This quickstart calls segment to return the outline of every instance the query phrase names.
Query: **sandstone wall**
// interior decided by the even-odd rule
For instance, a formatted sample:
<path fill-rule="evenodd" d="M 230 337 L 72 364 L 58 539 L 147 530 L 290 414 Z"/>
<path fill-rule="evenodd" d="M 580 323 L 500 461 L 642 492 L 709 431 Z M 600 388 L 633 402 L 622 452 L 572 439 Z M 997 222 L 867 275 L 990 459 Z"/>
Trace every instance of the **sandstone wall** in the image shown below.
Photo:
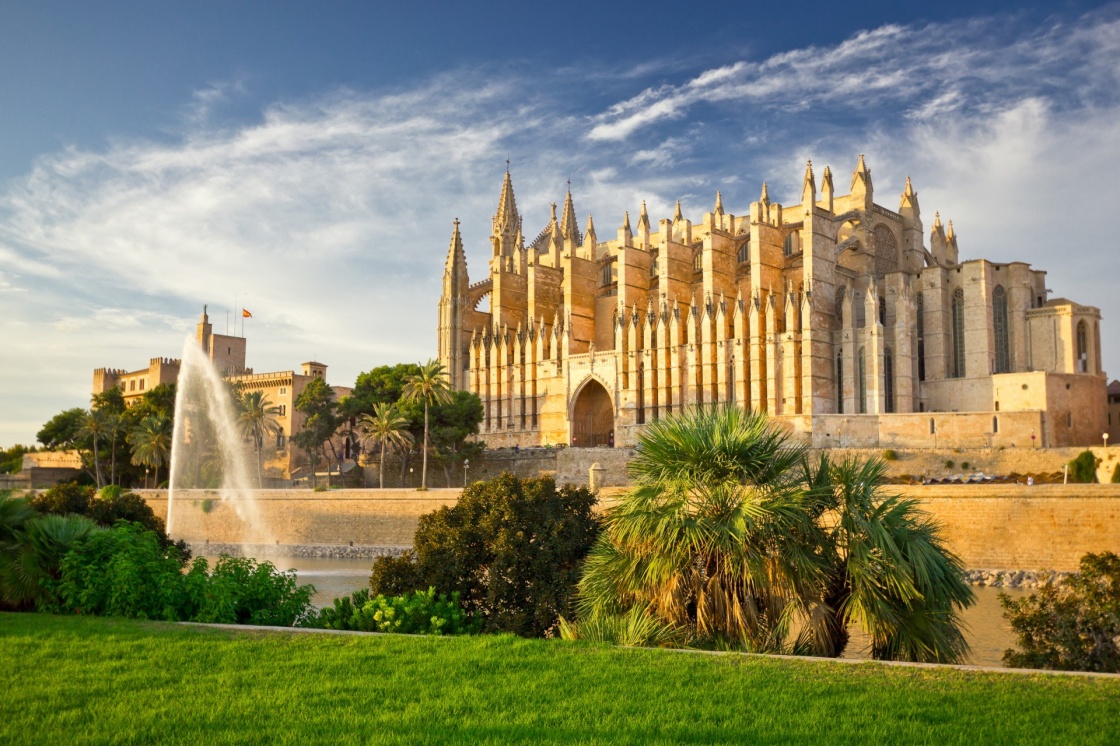
<path fill-rule="evenodd" d="M 949 547 L 961 556 L 968 568 L 1075 571 L 1079 559 L 1085 552 L 1120 551 L 1120 485 L 1018 485 L 910 486 L 897 488 L 922 501 L 923 507 L 941 523 Z M 263 490 L 256 499 L 263 530 L 251 532 L 232 506 L 208 491 L 191 491 L 175 499 L 172 533 L 201 549 L 209 544 L 349 545 L 383 547 L 410 546 L 420 516 L 456 502 L 460 490 L 432 490 L 422 493 L 411 490 L 340 490 L 329 492 Z M 158 514 L 166 517 L 166 492 L 149 491 L 141 493 Z M 606 505 L 625 490 L 621 486 L 602 489 L 600 496 Z"/>

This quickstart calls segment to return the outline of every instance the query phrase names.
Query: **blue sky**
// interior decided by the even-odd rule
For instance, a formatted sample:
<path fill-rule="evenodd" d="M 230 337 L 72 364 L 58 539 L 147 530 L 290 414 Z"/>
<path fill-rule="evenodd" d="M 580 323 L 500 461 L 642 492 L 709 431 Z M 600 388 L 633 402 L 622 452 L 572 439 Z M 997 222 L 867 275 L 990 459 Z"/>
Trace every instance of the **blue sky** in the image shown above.
<path fill-rule="evenodd" d="M 805 159 L 833 167 L 841 190 L 859 152 L 866 154 L 880 202 L 893 207 L 908 175 L 913 178 L 928 227 L 936 210 L 955 223 L 963 259 L 1024 260 L 1048 271 L 1054 293 L 1102 308 L 1106 369 L 1120 373 L 1117 238 L 1112 228 L 1120 174 L 1120 5 L 1073 2 L 1033 6 L 998 3 L 706 3 L 698 12 L 670 3 L 458 4 L 8 2 L 0 5 L 0 445 L 31 441 L 40 425 L 60 409 L 87 404 L 93 367 L 142 368 L 152 356 L 176 356 L 205 302 L 220 331 L 234 302 L 249 309 L 249 364 L 259 371 L 289 369 L 312 357 L 330 365 L 329 380 L 346 385 L 371 366 L 433 356 L 440 277 L 453 218 L 461 218 L 471 272 L 480 278 L 488 252 L 486 238 L 507 155 L 529 234 L 543 227 L 570 179 L 580 222 L 593 212 L 599 235 L 612 235 L 626 211 L 647 200 L 653 219 L 669 216 L 676 198 L 696 221 L 719 189 L 729 212 L 744 213 L 765 179 L 775 200 L 797 201 Z"/>

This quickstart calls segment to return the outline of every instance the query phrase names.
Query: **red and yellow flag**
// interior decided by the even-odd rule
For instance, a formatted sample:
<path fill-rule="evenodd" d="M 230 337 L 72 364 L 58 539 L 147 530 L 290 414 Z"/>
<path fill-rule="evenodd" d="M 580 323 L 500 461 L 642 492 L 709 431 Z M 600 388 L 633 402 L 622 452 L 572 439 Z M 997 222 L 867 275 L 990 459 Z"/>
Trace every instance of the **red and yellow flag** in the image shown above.
<path fill-rule="evenodd" d="M 252 318 L 252 314 L 249 310 L 242 308 L 243 318 Z"/>

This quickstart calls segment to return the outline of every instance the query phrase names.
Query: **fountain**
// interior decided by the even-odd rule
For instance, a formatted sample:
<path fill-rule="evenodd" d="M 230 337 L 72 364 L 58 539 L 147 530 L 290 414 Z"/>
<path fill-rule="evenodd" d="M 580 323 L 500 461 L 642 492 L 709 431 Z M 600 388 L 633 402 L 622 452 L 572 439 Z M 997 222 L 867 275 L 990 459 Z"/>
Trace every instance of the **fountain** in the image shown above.
<path fill-rule="evenodd" d="M 230 386 L 222 377 L 194 337 L 188 337 L 184 343 L 175 406 L 166 527 L 168 534 L 173 535 L 176 500 L 186 498 L 192 490 L 206 490 L 207 500 L 214 492 L 225 503 L 230 505 L 242 523 L 243 543 L 269 543 L 269 538 L 264 535 L 253 493 L 254 482 L 248 464 L 248 455 L 236 423 L 237 414 Z"/>

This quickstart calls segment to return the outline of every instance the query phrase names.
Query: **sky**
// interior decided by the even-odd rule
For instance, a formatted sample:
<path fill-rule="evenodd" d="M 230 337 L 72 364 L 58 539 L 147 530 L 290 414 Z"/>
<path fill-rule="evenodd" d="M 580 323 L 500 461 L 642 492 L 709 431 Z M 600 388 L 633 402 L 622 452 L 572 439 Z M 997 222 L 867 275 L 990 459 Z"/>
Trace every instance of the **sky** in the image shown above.
<path fill-rule="evenodd" d="M 218 333 L 247 307 L 248 365 L 258 371 L 289 370 L 310 359 L 327 363 L 330 383 L 351 386 L 357 374 L 378 365 L 426 360 L 436 353 L 436 307 L 453 220 L 460 218 L 472 279 L 485 276 L 489 230 L 507 160 L 530 240 L 570 185 L 581 224 L 593 213 L 598 235 L 609 236 L 646 199 L 652 220 L 670 216 L 676 199 L 695 223 L 720 191 L 727 211 L 744 215 L 765 181 L 775 202 L 798 203 L 805 161 L 831 166 L 841 192 L 861 152 L 872 172 L 877 202 L 893 208 L 910 175 L 928 228 L 936 211 L 955 224 L 962 260 L 1026 261 L 1045 271 L 1053 294 L 1101 308 L 1105 369 L 1120 375 L 1120 302 L 1115 214 L 1120 198 L 1120 4 L 1087 2 L 793 3 L 706 2 L 696 10 L 668 2 L 466 3 L 217 2 L 11 2 L 0 3 L 0 446 L 32 442 L 41 425 L 64 408 L 88 406 L 93 368 L 144 369 L 151 357 L 178 357 L 205 303 Z"/>

